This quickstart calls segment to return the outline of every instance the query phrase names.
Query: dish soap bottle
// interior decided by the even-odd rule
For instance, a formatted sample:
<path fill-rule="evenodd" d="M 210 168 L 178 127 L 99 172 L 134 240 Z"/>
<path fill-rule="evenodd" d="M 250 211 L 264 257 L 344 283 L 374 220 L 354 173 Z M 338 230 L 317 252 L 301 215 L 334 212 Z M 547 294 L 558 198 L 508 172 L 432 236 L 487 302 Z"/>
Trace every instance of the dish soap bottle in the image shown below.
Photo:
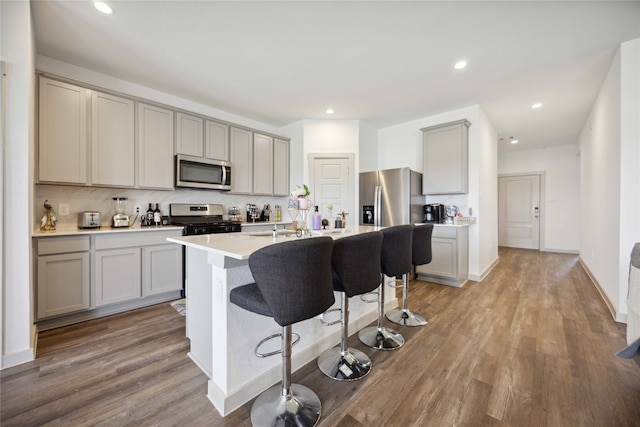
<path fill-rule="evenodd" d="M 314 206 L 314 212 L 312 222 L 312 229 L 315 230 L 320 230 L 321 228 L 322 219 L 320 214 L 318 210 L 318 206 Z"/>

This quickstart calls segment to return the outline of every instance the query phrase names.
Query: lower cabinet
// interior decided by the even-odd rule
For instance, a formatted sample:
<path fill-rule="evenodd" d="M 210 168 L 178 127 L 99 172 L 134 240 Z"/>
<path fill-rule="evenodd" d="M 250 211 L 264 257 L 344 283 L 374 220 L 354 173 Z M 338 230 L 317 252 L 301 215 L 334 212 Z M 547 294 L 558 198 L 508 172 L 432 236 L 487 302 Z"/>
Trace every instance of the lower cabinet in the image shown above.
<path fill-rule="evenodd" d="M 181 229 L 168 230 L 94 234 L 78 236 L 40 237 L 34 239 L 36 255 L 36 317 L 43 329 L 64 325 L 178 298 L 182 289 L 182 246 L 166 242 L 166 237 L 177 237 L 181 235 Z"/>
<path fill-rule="evenodd" d="M 36 244 L 37 258 L 36 315 L 38 319 L 66 314 L 90 308 L 90 245 L 89 236 L 65 236 L 63 237 L 52 237 L 45 239 L 37 239 Z"/>
<path fill-rule="evenodd" d="M 432 261 L 428 264 L 422 265 L 416 267 L 416 273 L 419 279 L 441 284 L 460 287 L 468 280 L 468 227 L 460 227 L 436 225 L 435 224 L 432 237 Z"/>

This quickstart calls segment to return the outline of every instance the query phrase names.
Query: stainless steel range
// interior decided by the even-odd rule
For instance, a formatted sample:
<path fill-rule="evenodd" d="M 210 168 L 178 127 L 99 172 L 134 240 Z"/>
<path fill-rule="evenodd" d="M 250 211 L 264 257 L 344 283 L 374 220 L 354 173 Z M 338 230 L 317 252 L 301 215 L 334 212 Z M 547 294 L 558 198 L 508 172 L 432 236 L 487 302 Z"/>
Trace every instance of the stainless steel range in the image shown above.
<path fill-rule="evenodd" d="M 222 205 L 218 204 L 170 204 L 169 211 L 171 224 L 183 226 L 183 236 L 196 235 L 237 232 L 241 232 L 241 223 L 229 221 L 223 219 L 224 210 Z M 184 298 L 186 295 L 185 283 L 186 275 L 186 262 L 183 262 L 183 288 L 180 295 Z M 186 246 L 183 246 L 183 260 L 186 260 Z"/>
<path fill-rule="evenodd" d="M 229 221 L 223 219 L 224 209 L 222 205 L 218 204 L 170 204 L 170 220 L 172 225 L 178 225 L 183 226 L 183 235 L 194 235 L 239 232 L 241 231 L 241 223 Z"/>

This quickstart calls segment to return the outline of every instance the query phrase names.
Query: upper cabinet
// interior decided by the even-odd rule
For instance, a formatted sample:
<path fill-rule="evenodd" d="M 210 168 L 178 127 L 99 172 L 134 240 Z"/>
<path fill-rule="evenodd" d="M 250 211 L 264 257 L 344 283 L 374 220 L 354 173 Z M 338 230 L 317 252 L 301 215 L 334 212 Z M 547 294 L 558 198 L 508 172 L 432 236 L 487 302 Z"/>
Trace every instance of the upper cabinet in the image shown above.
<path fill-rule="evenodd" d="M 205 132 L 204 157 L 211 159 L 213 159 L 229 161 L 229 127 L 228 125 L 210 120 L 205 120 Z"/>
<path fill-rule="evenodd" d="M 273 194 L 277 196 L 284 196 L 289 195 L 289 141 L 277 138 L 274 138 L 273 147 Z"/>
<path fill-rule="evenodd" d="M 253 177 L 253 194 L 269 195 L 273 195 L 273 138 L 262 134 L 254 133 L 253 138 L 253 156 L 254 160 Z"/>
<path fill-rule="evenodd" d="M 127 99 L 93 91 L 91 98 L 91 130 L 91 155 L 92 159 L 91 168 L 91 184 L 95 185 L 135 187 L 135 116 L 134 101 Z"/>
<path fill-rule="evenodd" d="M 138 121 L 137 134 L 138 138 L 137 151 L 137 160 L 138 166 L 137 170 L 138 184 L 141 188 L 174 189 L 173 169 L 174 133 L 174 115 L 173 111 L 147 104 L 139 103 L 137 108 L 138 114 Z"/>
<path fill-rule="evenodd" d="M 41 182 L 64 183 L 86 185 L 87 181 L 87 105 L 88 93 L 87 89 L 45 78 L 40 78 L 39 87 L 38 166 L 39 175 L 37 179 Z"/>
<path fill-rule="evenodd" d="M 231 127 L 230 132 L 230 160 L 232 169 L 231 184 L 231 193 L 251 194 L 253 191 L 253 136 L 252 132 L 239 128 Z"/>
<path fill-rule="evenodd" d="M 176 116 L 176 154 L 182 154 L 194 156 L 203 157 L 203 125 L 204 121 L 202 118 L 178 112 Z"/>
<path fill-rule="evenodd" d="M 212 159 L 229 161 L 229 126 L 225 124 L 195 116 L 179 112 L 176 116 L 176 154 L 181 154 Z"/>
<path fill-rule="evenodd" d="M 465 119 L 421 129 L 423 133 L 424 159 L 423 186 L 423 193 L 428 195 L 445 194 L 462 194 L 468 192 L 468 129 L 471 123 Z"/>

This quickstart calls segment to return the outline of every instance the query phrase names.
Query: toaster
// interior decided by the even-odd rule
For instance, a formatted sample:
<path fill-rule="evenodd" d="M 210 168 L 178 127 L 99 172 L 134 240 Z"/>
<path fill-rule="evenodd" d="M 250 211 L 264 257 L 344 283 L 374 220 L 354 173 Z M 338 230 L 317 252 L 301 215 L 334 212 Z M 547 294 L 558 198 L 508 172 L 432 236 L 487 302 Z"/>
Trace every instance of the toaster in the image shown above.
<path fill-rule="evenodd" d="M 78 213 L 78 228 L 82 229 L 99 228 L 101 227 L 101 213 L 96 211 L 87 211 Z"/>

